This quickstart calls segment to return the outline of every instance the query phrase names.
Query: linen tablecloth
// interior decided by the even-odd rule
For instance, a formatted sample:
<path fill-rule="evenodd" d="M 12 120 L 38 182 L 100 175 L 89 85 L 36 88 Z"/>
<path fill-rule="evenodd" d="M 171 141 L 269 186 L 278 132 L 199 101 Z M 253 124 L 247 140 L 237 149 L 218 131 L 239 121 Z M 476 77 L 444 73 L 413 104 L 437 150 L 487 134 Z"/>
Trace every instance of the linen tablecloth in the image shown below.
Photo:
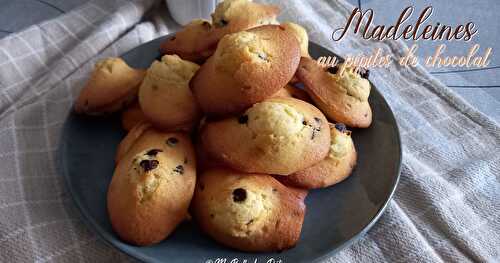
<path fill-rule="evenodd" d="M 132 259 L 101 241 L 81 220 L 56 169 L 56 153 L 63 124 L 75 98 L 96 61 L 101 58 L 119 55 L 145 42 L 178 29 L 160 2 L 111 0 L 107 1 L 92 1 L 62 16 L 0 39 L 0 262 L 111 262 L 128 261 Z M 377 224 L 361 239 L 331 258 L 326 262 L 368 262 L 379 261 L 412 262 L 498 262 L 500 258 L 500 130 L 499 125 L 473 108 L 421 68 L 405 68 L 393 62 L 390 68 L 372 70 L 371 78 L 388 101 L 396 116 L 402 137 L 403 149 L 403 165 L 400 183 L 393 199 Z M 351 33 L 340 42 L 333 42 L 330 38 L 333 29 L 344 24 L 353 7 L 342 1 L 284 1 L 271 1 L 282 8 L 281 21 L 294 21 L 306 27 L 311 40 L 321 44 L 339 54 L 367 53 L 378 47 L 396 57 L 404 54 L 406 46 L 400 41 L 366 41 Z"/>

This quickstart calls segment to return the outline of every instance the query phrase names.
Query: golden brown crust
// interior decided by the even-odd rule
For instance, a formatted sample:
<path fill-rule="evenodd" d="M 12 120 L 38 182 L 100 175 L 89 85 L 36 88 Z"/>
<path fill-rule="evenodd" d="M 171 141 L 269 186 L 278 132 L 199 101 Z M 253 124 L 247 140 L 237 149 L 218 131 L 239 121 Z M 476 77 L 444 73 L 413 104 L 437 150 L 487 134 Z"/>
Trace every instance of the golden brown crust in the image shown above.
<path fill-rule="evenodd" d="M 312 101 L 307 93 L 307 92 L 302 89 L 294 87 L 293 85 L 288 84 L 270 97 L 274 98 L 285 97 L 290 97 L 301 100 L 311 103 Z"/>
<path fill-rule="evenodd" d="M 127 131 L 130 131 L 133 127 L 139 123 L 148 121 L 146 119 L 146 118 L 143 113 L 138 102 L 135 102 L 130 106 L 122 112 L 121 117 L 122 128 Z"/>
<path fill-rule="evenodd" d="M 291 32 L 297 39 L 299 42 L 302 57 L 310 57 L 308 50 L 309 39 L 308 36 L 307 31 L 301 26 L 297 24 L 291 22 L 287 22 L 281 24 L 286 30 Z"/>
<path fill-rule="evenodd" d="M 196 138 L 194 142 L 195 146 L 196 153 L 197 159 L 197 170 L 200 172 L 207 171 L 205 170 L 217 168 L 222 168 L 226 167 L 223 163 L 213 158 L 209 155 L 207 153 L 203 148 L 202 144 L 201 143 L 201 138 L 200 134 L 203 127 L 205 126 L 206 122 L 206 118 L 202 118 L 198 126 Z"/>
<path fill-rule="evenodd" d="M 108 212 L 113 229 L 124 241 L 138 245 L 150 245 L 159 242 L 167 237 L 188 215 L 188 208 L 194 191 L 196 176 L 195 155 L 193 147 L 188 137 L 180 133 L 163 133 L 153 129 L 148 129 L 143 132 L 118 163 L 108 190 L 107 201 Z M 170 145 L 165 142 L 172 138 L 176 138 L 176 145 Z"/>
<path fill-rule="evenodd" d="M 226 167 L 223 163 L 209 156 L 203 148 L 201 144 L 196 144 L 195 147 L 197 159 L 197 167 L 198 171 L 202 172 L 207 170 L 210 169 L 218 168 L 222 168 Z"/>
<path fill-rule="evenodd" d="M 215 54 L 207 60 L 193 78 L 190 84 L 195 95 L 203 111 L 208 114 L 219 115 L 226 115 L 239 112 L 255 103 L 263 100 L 275 93 L 291 79 L 296 70 L 300 55 L 297 40 L 279 26 L 267 25 L 224 37 L 221 41 Z M 252 49 L 248 49 L 245 45 L 255 45 Z"/>
<path fill-rule="evenodd" d="M 156 127 L 163 130 L 177 130 L 184 127 L 193 127 L 200 115 L 200 110 L 188 84 L 191 78 L 198 69 L 199 66 L 191 62 L 180 59 L 177 55 L 164 55 L 161 62 L 155 61 L 148 70 L 145 78 L 139 90 L 139 101 L 142 110 L 147 119 Z"/>
<path fill-rule="evenodd" d="M 141 137 L 145 131 L 151 127 L 151 124 L 150 124 L 146 122 L 141 122 L 137 124 L 127 133 L 127 134 L 123 140 L 119 143 L 115 156 L 115 164 L 117 164 L 130 149 L 132 146 L 137 140 L 137 139 Z"/>
<path fill-rule="evenodd" d="M 284 183 L 284 184 L 306 189 L 324 188 L 338 183 L 344 180 L 351 174 L 357 159 L 357 154 L 354 145 L 350 136 L 350 131 L 345 130 L 341 131 L 335 128 L 335 125 L 331 124 L 330 128 L 332 136 L 331 148 L 328 156 L 318 163 L 312 166 L 285 177 L 283 176 L 277 176 L 277 179 Z"/>
<path fill-rule="evenodd" d="M 207 122 L 203 127 L 201 133 L 201 142 L 207 154 L 232 168 L 240 171 L 284 175 L 288 175 L 310 166 L 325 158 L 329 150 L 330 132 L 327 121 L 323 114 L 311 104 L 292 98 L 271 98 L 255 105 L 239 117 L 234 117 L 212 122 Z"/>
<path fill-rule="evenodd" d="M 297 77 L 298 76 L 294 75 L 291 80 L 290 80 L 288 84 L 293 85 L 301 82 L 300 81 Z"/>
<path fill-rule="evenodd" d="M 360 99 L 349 93 L 349 90 L 354 89 L 368 90 L 369 94 L 370 85 L 368 81 L 355 74 L 350 74 L 344 78 L 339 77 L 340 71 L 336 74 L 331 74 L 321 67 L 311 58 L 302 57 L 297 73 L 297 77 L 303 82 L 307 91 L 315 103 L 325 114 L 329 119 L 346 124 L 351 127 L 365 128 L 370 126 L 372 119 L 372 112 L 367 97 Z"/>
<path fill-rule="evenodd" d="M 254 252 L 279 251 L 293 247 L 299 239 L 306 208 L 304 202 L 307 191 L 286 187 L 269 175 L 261 174 L 245 174 L 225 169 L 214 169 L 205 172 L 199 177 L 192 204 L 194 215 L 202 230 L 219 242 L 233 248 L 245 251 Z"/>
<path fill-rule="evenodd" d="M 115 112 L 122 109 L 134 101 L 137 96 L 137 90 L 145 75 L 145 70 L 139 69 L 134 69 L 130 67 L 120 58 L 106 58 L 96 63 L 95 67 L 88 81 L 81 91 L 75 103 L 75 112 L 91 115 L 101 115 Z"/>
<path fill-rule="evenodd" d="M 178 54 L 182 59 L 196 62 L 202 62 L 214 51 L 208 52 L 202 52 L 203 45 L 202 44 L 207 38 L 212 28 L 212 24 L 208 21 L 197 19 L 192 21 L 175 34 L 174 36 L 164 41 L 160 47 L 160 52 L 163 54 Z"/>

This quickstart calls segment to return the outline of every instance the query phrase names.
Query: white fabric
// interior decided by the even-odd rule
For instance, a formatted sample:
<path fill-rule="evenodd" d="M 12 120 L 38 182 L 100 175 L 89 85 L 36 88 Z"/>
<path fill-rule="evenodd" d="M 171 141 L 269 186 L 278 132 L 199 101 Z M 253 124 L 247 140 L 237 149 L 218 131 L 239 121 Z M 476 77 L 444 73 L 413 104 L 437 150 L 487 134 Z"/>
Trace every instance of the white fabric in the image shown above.
<path fill-rule="evenodd" d="M 106 245 L 84 226 L 55 167 L 55 155 L 63 123 L 77 94 L 97 59 L 110 56 L 117 56 L 147 41 L 176 30 L 178 26 L 168 17 L 165 8 L 150 1 L 92 1 L 65 15 L 0 39 L 0 221 L 0 262 L 29 262 L 38 261 L 85 262 L 128 261 L 129 257 Z M 499 126 L 470 106 L 421 68 L 401 68 L 394 65 L 389 68 L 373 70 L 371 77 L 394 110 L 402 135 L 404 153 L 402 175 L 398 189 L 386 212 L 369 233 L 351 246 L 332 257 L 328 262 L 368 262 L 379 261 L 402 262 L 498 262 L 500 255 L 499 213 L 500 137 Z M 405 47 L 401 41 L 367 41 L 351 35 L 336 44 L 330 38 L 333 28 L 343 24 L 353 8 L 342 1 L 283 1 L 273 1 L 282 7 L 281 21 L 294 21 L 307 27 L 311 41 L 319 43 L 342 55 L 371 50 L 379 46 L 383 51 L 401 56 Z"/>

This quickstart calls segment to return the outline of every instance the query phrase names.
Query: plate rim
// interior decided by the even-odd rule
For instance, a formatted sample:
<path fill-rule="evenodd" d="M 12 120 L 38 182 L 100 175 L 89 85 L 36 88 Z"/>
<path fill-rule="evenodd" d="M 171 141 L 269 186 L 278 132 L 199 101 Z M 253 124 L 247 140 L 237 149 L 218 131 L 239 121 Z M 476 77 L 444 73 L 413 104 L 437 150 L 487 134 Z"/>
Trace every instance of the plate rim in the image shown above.
<path fill-rule="evenodd" d="M 163 262 L 156 258 L 148 256 L 143 253 L 138 253 L 126 246 L 133 246 L 122 242 L 109 234 L 107 230 L 103 229 L 89 213 L 84 207 L 81 200 L 76 198 L 76 190 L 73 188 L 67 167 L 67 162 L 64 161 L 63 155 L 67 146 L 67 130 L 69 126 L 67 121 L 73 113 L 72 105 L 70 110 L 67 114 L 65 120 L 62 130 L 57 152 L 56 165 L 57 169 L 64 179 L 64 184 L 70 195 L 71 200 L 75 204 L 84 224 L 105 243 L 117 249 L 123 253 L 137 260 L 144 262 L 150 263 Z M 383 102 L 389 111 L 391 121 L 395 124 L 396 140 L 398 151 L 397 169 L 395 178 L 392 182 L 391 191 L 381 207 L 364 227 L 357 233 L 349 238 L 337 247 L 310 261 L 311 262 L 320 262 L 346 248 L 350 246 L 362 237 L 376 224 L 387 208 L 394 195 L 400 180 L 403 156 L 401 137 L 399 126 L 395 117 L 394 112 L 383 95 L 369 79 L 371 87 L 381 96 Z M 159 41 L 176 33 L 174 32 L 151 40 L 143 43 L 118 56 L 123 57 L 132 52 L 152 42 Z M 343 58 L 328 48 L 312 41 L 309 41 L 309 45 L 314 45 L 326 50 L 336 57 Z"/>

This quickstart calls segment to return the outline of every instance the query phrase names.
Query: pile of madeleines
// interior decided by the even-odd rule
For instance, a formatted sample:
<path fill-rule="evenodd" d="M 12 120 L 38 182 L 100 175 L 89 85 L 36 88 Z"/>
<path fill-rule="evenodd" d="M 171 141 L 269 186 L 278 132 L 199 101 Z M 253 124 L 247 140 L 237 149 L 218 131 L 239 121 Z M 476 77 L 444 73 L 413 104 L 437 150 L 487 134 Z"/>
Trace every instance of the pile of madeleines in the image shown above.
<path fill-rule="evenodd" d="M 103 116 L 120 112 L 123 128 L 129 133 L 119 144 L 115 158 L 115 169 L 107 194 L 108 214 L 114 230 L 124 241 L 137 245 L 150 245 L 165 240 L 183 220 L 195 220 L 203 231 L 218 242 L 243 251 L 279 251 L 293 247 L 299 238 L 306 210 L 304 199 L 310 189 L 329 187 L 347 178 L 356 164 L 357 155 L 348 127 L 364 128 L 370 126 L 372 115 L 368 99 L 370 91 L 367 70 L 356 70 L 342 64 L 331 67 L 323 67 L 309 56 L 307 30 L 294 23 L 279 23 L 276 19 L 280 9 L 276 6 L 260 4 L 245 0 L 226 0 L 219 4 L 212 15 L 212 21 L 194 20 L 161 45 L 162 60 L 155 60 L 147 70 L 130 68 L 121 58 L 107 58 L 98 62 L 75 103 L 76 113 L 94 116 Z"/>

